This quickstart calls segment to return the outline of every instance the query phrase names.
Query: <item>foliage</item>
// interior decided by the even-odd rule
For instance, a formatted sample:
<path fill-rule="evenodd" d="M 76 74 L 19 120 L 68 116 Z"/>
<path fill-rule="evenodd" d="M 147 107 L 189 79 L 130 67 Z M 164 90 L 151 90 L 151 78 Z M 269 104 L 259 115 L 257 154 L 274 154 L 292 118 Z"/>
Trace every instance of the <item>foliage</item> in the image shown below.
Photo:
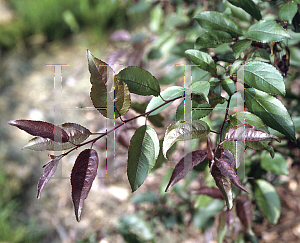
<path fill-rule="evenodd" d="M 114 76 L 112 68 L 105 62 L 93 56 L 88 49 L 87 56 L 92 85 L 90 96 L 95 108 L 107 119 L 120 119 L 120 124 L 100 135 L 92 132 L 78 124 L 66 123 L 59 126 L 40 121 L 16 120 L 8 123 L 38 137 L 31 140 L 25 147 L 34 150 L 47 150 L 54 151 L 56 147 L 67 151 L 58 156 L 50 155 L 51 159 L 45 169 L 38 186 L 38 199 L 43 188 L 55 171 L 60 159 L 88 143 L 92 147 L 81 152 L 76 160 L 71 174 L 72 196 L 77 221 L 80 220 L 81 211 L 97 172 L 98 158 L 96 150 L 92 149 L 94 143 L 124 125 L 142 116 L 146 117 L 146 124 L 137 129 L 131 139 L 128 151 L 127 176 L 133 193 L 141 186 L 149 173 L 156 169 L 169 158 L 174 144 L 190 140 L 207 144 L 205 149 L 194 149 L 182 157 L 168 176 L 164 191 L 181 187 L 178 182 L 187 176 L 189 172 L 193 173 L 202 166 L 201 171 L 205 171 L 208 185 L 202 185 L 193 193 L 197 195 L 193 220 L 195 226 L 204 230 L 211 225 L 213 216 L 219 212 L 218 242 L 222 242 L 226 236 L 231 237 L 231 223 L 236 214 L 244 228 L 243 235 L 252 242 L 258 242 L 252 230 L 252 202 L 271 224 L 276 224 L 280 216 L 281 207 L 279 195 L 266 175 L 266 171 L 279 175 L 288 173 L 286 163 L 283 156 L 273 150 L 279 146 L 280 139 L 296 142 L 296 132 L 300 131 L 297 125 L 295 130 L 294 121 L 299 121 L 299 117 L 291 116 L 282 96 L 287 94 L 285 81 L 291 64 L 290 59 L 291 54 L 288 41 L 293 39 L 293 31 L 299 32 L 297 11 L 291 10 L 296 1 L 287 1 L 280 6 L 277 21 L 266 19 L 263 12 L 252 0 L 242 1 L 227 1 L 235 6 L 226 8 L 224 12 L 206 11 L 195 14 L 194 18 L 202 29 L 203 33 L 194 38 L 195 45 L 191 47 L 188 42 L 176 46 L 180 49 L 172 53 L 178 58 L 185 55 L 202 75 L 197 76 L 189 87 L 172 86 L 161 91 L 162 84 L 150 73 L 142 68 L 130 66 L 124 69 Z M 150 226 L 136 215 L 122 217 L 119 230 L 128 242 L 141 242 L 155 239 Z M 159 142 L 155 129 L 147 124 L 147 120 L 161 112 L 176 100 L 182 100 L 175 113 L 175 121 L 167 126 L 163 142 Z M 143 96 L 153 96 L 143 113 L 125 120 L 124 116 L 131 107 L 131 93 Z M 232 9 L 249 13 L 251 21 L 246 28 L 227 13 Z M 240 105 L 233 102 L 240 97 L 245 98 L 245 108 L 239 111 L 231 108 Z M 258 163 L 250 157 L 250 153 L 259 154 L 254 150 L 264 150 L 261 159 Z M 214 108 L 224 103 L 226 111 L 222 113 Z M 212 114 L 222 118 L 209 122 Z M 179 193 L 185 200 L 189 200 L 182 189 Z M 98 137 L 84 142 L 91 134 Z M 247 177 L 243 176 L 239 168 L 244 169 Z M 200 201 L 204 198 L 209 198 L 207 204 Z M 176 78 L 172 76 L 173 80 L 167 84 L 175 82 Z M 156 31 L 160 28 L 152 26 Z M 144 225 L 141 229 L 136 225 Z M 243 89 L 238 89 L 242 83 Z M 246 166 L 242 163 L 246 160 Z"/>

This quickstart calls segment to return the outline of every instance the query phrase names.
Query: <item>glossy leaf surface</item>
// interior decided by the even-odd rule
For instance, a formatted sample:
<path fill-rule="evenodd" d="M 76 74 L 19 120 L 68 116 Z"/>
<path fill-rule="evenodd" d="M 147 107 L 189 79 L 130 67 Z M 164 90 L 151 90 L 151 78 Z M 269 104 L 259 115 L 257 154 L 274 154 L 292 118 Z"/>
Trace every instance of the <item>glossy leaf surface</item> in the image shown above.
<path fill-rule="evenodd" d="M 245 91 L 245 102 L 247 107 L 250 112 L 256 115 L 262 119 L 265 124 L 289 137 L 295 141 L 295 131 L 293 122 L 287 110 L 281 102 L 276 98 L 268 94 L 258 90 L 251 88 L 246 88 Z"/>
<path fill-rule="evenodd" d="M 198 37 L 195 43 L 194 47 L 195 49 L 210 48 L 214 48 L 222 44 L 232 42 L 232 38 L 230 34 L 223 31 L 218 30 L 215 30 L 204 33 L 202 36 Z"/>
<path fill-rule="evenodd" d="M 254 18 L 259 21 L 260 19 L 261 21 L 262 17 L 259 9 L 255 3 L 251 0 L 241 0 L 243 1 L 237 0 L 229 0 L 227 1 L 234 5 L 241 8 L 248 13 Z"/>
<path fill-rule="evenodd" d="M 237 23 L 232 19 L 226 15 L 226 14 L 214 11 L 205 11 L 194 16 L 194 18 L 199 24 L 202 28 L 208 31 L 219 30 L 219 31 L 223 31 L 228 33 L 234 38 L 236 38 L 242 35 L 242 31 Z"/>
<path fill-rule="evenodd" d="M 216 74 L 216 65 L 214 61 L 210 55 L 204 52 L 203 52 L 196 50 L 188 50 L 186 51 L 185 52 L 186 56 L 196 65 L 199 65 L 199 69 L 200 68 L 212 74 Z"/>
<path fill-rule="evenodd" d="M 165 191 L 167 191 L 175 184 L 186 176 L 188 172 L 192 170 L 194 166 L 196 166 L 202 162 L 206 157 L 207 155 L 205 151 L 199 150 L 197 150 L 189 153 L 180 160 L 176 165 L 173 171 L 169 182 L 167 186 Z"/>
<path fill-rule="evenodd" d="M 179 141 L 190 140 L 203 137 L 209 134 L 210 130 L 208 124 L 203 121 L 199 120 L 194 120 L 190 123 L 186 123 L 183 121 L 179 121 L 169 125 L 166 131 L 163 143 L 163 153 L 165 158 L 167 158 L 167 153 L 170 148 L 175 142 Z"/>
<path fill-rule="evenodd" d="M 250 26 L 247 33 L 246 32 L 245 37 L 250 39 L 256 41 L 264 43 L 271 42 L 276 42 L 281 41 L 285 39 L 292 39 L 291 35 L 284 29 L 274 21 L 268 20 L 260 20 L 260 21 Z"/>
<path fill-rule="evenodd" d="M 154 129 L 149 126 L 143 126 L 137 129 L 131 139 L 128 154 L 127 174 L 129 182 L 131 186 L 132 191 L 136 190 L 142 185 L 148 174 L 151 170 L 155 164 L 157 158 L 159 154 L 159 141 L 155 132 Z"/>
<path fill-rule="evenodd" d="M 165 100 L 168 101 L 180 96 L 184 97 L 184 88 L 179 86 L 172 86 L 163 91 L 162 91 L 160 95 L 162 96 L 164 100 L 162 100 L 160 96 L 158 97 L 153 97 L 150 101 L 147 107 L 145 112 L 148 112 L 165 103 L 164 99 Z M 171 102 L 165 105 L 164 105 L 156 110 L 152 112 L 151 112 L 149 116 L 156 115 L 171 104 Z"/>
<path fill-rule="evenodd" d="M 87 198 L 93 182 L 97 174 L 97 170 L 99 162 L 98 156 L 96 151 L 92 149 L 86 149 L 79 154 L 72 169 L 71 177 L 72 195 L 72 199 L 75 211 L 76 219 L 78 222 L 80 221 L 82 209 L 84 205 L 84 200 Z"/>
<path fill-rule="evenodd" d="M 145 95 L 143 96 L 151 95 L 158 96 L 160 93 L 160 87 L 158 82 L 156 78 L 152 76 L 149 72 L 141 68 L 133 66 L 125 68 L 116 75 L 116 78 L 122 83 L 126 83 L 128 86 L 130 92 L 140 95 Z"/>
<path fill-rule="evenodd" d="M 278 11 L 278 15 L 279 19 L 283 21 L 287 21 L 290 25 L 291 24 L 294 17 L 297 12 L 298 8 L 297 3 L 296 3 L 293 1 L 288 1 L 290 2 L 283 3 L 280 7 Z"/>
<path fill-rule="evenodd" d="M 254 191 L 256 201 L 258 206 L 260 210 L 265 216 L 271 224 L 275 224 L 277 223 L 280 216 L 281 208 L 280 198 L 279 197 L 274 187 L 268 182 L 264 180 L 260 179 L 255 181 L 255 185 L 256 184 Z"/>
<path fill-rule="evenodd" d="M 275 67 L 269 64 L 262 62 L 249 62 L 245 64 L 244 69 L 244 73 L 245 83 L 252 87 L 270 94 L 283 95 L 285 95 L 285 86 L 282 75 L 281 74 Z"/>
<path fill-rule="evenodd" d="M 44 138 L 48 138 L 53 141 L 55 140 L 60 141 L 64 143 L 69 141 L 69 137 L 67 133 L 62 129 L 59 127 L 47 122 L 42 121 L 26 120 L 23 119 L 19 120 L 14 120 L 8 121 L 8 124 L 14 126 L 18 127 L 19 129 L 23 130 L 31 135 L 40 137 Z"/>

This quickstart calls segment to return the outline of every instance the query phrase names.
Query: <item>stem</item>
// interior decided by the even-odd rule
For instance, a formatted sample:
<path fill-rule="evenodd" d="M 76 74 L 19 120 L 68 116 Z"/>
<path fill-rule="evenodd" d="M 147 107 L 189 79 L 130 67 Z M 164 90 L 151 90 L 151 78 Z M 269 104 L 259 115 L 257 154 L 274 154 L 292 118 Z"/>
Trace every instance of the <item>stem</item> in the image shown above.
<path fill-rule="evenodd" d="M 63 157 L 67 155 L 78 148 L 85 145 L 90 143 L 94 144 L 96 141 L 110 133 L 115 130 L 127 123 L 140 117 L 145 116 L 149 116 L 149 114 L 167 104 L 172 102 L 176 100 L 184 97 L 184 95 L 180 95 L 182 96 L 179 96 L 170 100 L 165 101 L 164 103 L 153 109 L 149 111 L 132 118 L 125 120 L 123 120 L 120 124 L 104 133 L 101 133 L 101 135 L 93 139 L 86 142 L 80 144 L 66 152 L 61 155 Z M 94 133 L 92 134 L 96 134 L 98 133 Z"/>
<path fill-rule="evenodd" d="M 215 154 L 216 154 L 218 150 L 221 143 L 222 136 L 222 132 L 226 121 L 227 119 L 229 109 L 231 97 L 233 96 L 229 96 L 226 110 L 224 119 L 219 132 L 219 142 L 217 146 Z"/>

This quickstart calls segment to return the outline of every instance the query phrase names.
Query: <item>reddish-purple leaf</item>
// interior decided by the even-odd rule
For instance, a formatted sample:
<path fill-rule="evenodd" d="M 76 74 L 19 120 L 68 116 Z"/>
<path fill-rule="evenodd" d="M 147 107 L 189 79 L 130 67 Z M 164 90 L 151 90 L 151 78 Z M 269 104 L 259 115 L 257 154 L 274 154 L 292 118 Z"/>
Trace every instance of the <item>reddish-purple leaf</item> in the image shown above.
<path fill-rule="evenodd" d="M 80 153 L 76 160 L 72 170 L 71 177 L 72 195 L 72 199 L 75 211 L 76 219 L 79 223 L 80 219 L 82 210 L 84 204 L 84 200 L 86 199 L 91 188 L 93 182 L 97 174 L 97 170 L 99 161 L 98 156 L 96 151 L 92 149 L 86 149 Z"/>
<path fill-rule="evenodd" d="M 61 142 L 67 142 L 69 141 L 69 137 L 67 133 L 62 129 L 59 127 L 47 122 L 30 120 L 26 120 L 20 119 L 22 120 L 14 120 L 8 121 L 9 126 L 10 125 L 15 126 L 24 131 L 34 136 L 42 137 L 51 139 L 51 140 L 60 142 L 60 138 L 61 138 Z"/>
<path fill-rule="evenodd" d="M 196 166 L 202 162 L 206 157 L 207 155 L 205 151 L 200 150 L 196 150 L 187 154 L 178 162 L 173 171 L 169 182 L 165 191 L 167 191 L 175 184 L 186 176 L 188 172 L 192 170 L 194 166 Z"/>
<path fill-rule="evenodd" d="M 60 160 L 62 156 L 56 156 L 50 155 L 51 159 L 47 164 L 43 166 L 44 169 L 43 174 L 40 178 L 38 182 L 37 191 L 37 198 L 39 199 L 41 195 L 43 188 L 47 183 L 55 172 L 57 168 L 59 161 Z"/>
<path fill-rule="evenodd" d="M 247 230 L 252 228 L 252 205 L 251 201 L 246 194 L 240 196 L 236 203 L 236 211 L 239 218 L 241 222 Z"/>
<path fill-rule="evenodd" d="M 215 199 L 224 199 L 222 194 L 221 192 L 218 188 L 212 187 L 211 187 L 204 186 L 199 189 L 193 192 L 194 194 L 201 195 L 206 195 L 211 197 Z"/>
<path fill-rule="evenodd" d="M 226 141 L 259 141 L 267 139 L 274 139 L 279 142 L 280 142 L 279 138 L 274 135 L 270 134 L 267 133 L 261 130 L 255 129 L 255 127 L 249 124 L 242 124 L 233 127 L 226 133 L 225 138 Z"/>
<path fill-rule="evenodd" d="M 207 156 L 209 160 L 213 160 L 214 156 L 212 145 L 211 141 L 209 137 L 207 137 Z"/>

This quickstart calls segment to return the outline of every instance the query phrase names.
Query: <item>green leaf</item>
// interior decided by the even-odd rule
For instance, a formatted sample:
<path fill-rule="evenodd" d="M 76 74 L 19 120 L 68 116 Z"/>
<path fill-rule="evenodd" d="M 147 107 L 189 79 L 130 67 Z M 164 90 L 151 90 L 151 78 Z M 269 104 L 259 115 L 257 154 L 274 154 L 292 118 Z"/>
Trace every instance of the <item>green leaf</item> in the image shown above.
<path fill-rule="evenodd" d="M 272 159 L 267 153 L 263 153 L 261 159 L 261 167 L 267 171 L 271 171 L 273 174 L 280 175 L 288 175 L 288 170 L 286 160 L 280 153 L 276 152 L 274 158 Z"/>
<path fill-rule="evenodd" d="M 297 12 L 298 8 L 297 3 L 293 2 L 295 1 L 289 1 L 291 2 L 287 2 L 281 5 L 278 11 L 278 15 L 279 19 L 283 21 L 287 21 L 290 25 L 291 24 L 294 17 Z"/>
<path fill-rule="evenodd" d="M 213 30 L 205 33 L 199 37 L 197 39 L 194 46 L 194 49 L 210 48 L 214 48 L 222 44 L 232 42 L 232 38 L 231 35 L 223 31 L 215 30 Z"/>
<path fill-rule="evenodd" d="M 128 152 L 128 159 L 127 174 L 132 190 L 133 191 L 137 190 L 143 183 L 149 173 L 155 164 L 157 158 L 159 153 L 159 141 L 155 132 L 153 128 L 145 125 L 136 130 L 135 134 L 132 136 Z"/>
<path fill-rule="evenodd" d="M 191 89 L 191 93 L 194 94 L 200 95 L 203 100 L 207 102 L 209 102 L 208 97 L 207 97 L 209 93 L 210 87 L 210 83 L 207 81 L 200 81 L 193 83 L 190 88 Z"/>
<path fill-rule="evenodd" d="M 233 52 L 229 51 L 229 52 L 222 54 L 217 55 L 218 60 L 221 61 L 227 62 L 230 63 L 234 63 L 236 60 L 233 54 L 234 54 Z"/>
<path fill-rule="evenodd" d="M 130 92 L 140 95 L 145 95 L 143 96 L 151 95 L 158 96 L 160 93 L 160 87 L 158 82 L 156 78 L 153 76 L 147 71 L 141 68 L 133 66 L 130 66 L 120 71 L 116 77 L 122 84 L 123 82 L 127 84 Z"/>
<path fill-rule="evenodd" d="M 175 142 L 179 141 L 190 140 L 200 138 L 206 136 L 210 133 L 210 129 L 207 123 L 203 121 L 199 120 L 193 120 L 192 123 L 185 123 L 185 121 L 179 121 L 169 125 L 166 131 L 163 143 L 163 153 L 165 158 L 167 158 L 167 153 L 170 148 Z"/>
<path fill-rule="evenodd" d="M 90 96 L 94 106 L 103 116 L 113 119 L 125 114 L 129 110 L 130 106 L 130 93 L 128 88 L 125 83 L 120 83 L 117 79 L 108 77 L 113 76 L 113 69 L 104 62 L 94 57 L 88 49 L 87 54 L 89 70 L 91 74 L 90 81 L 92 85 Z M 111 114 L 107 114 L 107 98 L 109 98 L 109 103 L 114 105 L 114 109 Z"/>
<path fill-rule="evenodd" d="M 150 101 L 147 107 L 145 112 L 148 112 L 165 103 L 164 99 L 165 100 L 168 101 L 180 96 L 184 96 L 184 88 L 179 86 L 172 86 L 161 92 L 161 97 L 153 97 Z M 157 114 L 170 105 L 173 102 L 171 102 L 150 113 L 149 116 L 155 115 Z M 162 96 L 164 100 L 161 99 Z"/>
<path fill-rule="evenodd" d="M 268 20 L 260 20 L 260 21 L 250 26 L 247 33 L 246 32 L 245 37 L 250 39 L 256 41 L 264 43 L 271 42 L 277 42 L 281 41 L 285 39 L 292 39 L 291 35 L 284 29 L 274 21 Z"/>
<path fill-rule="evenodd" d="M 191 50 L 193 49 L 185 51 L 185 53 L 190 60 L 196 65 L 199 65 L 199 69 L 200 68 L 212 74 L 216 74 L 216 65 L 214 61 L 210 55 L 204 52 L 203 52 L 196 50 Z"/>
<path fill-rule="evenodd" d="M 235 84 L 232 79 L 227 78 L 223 80 L 222 80 L 221 84 L 223 88 L 229 95 L 233 95 L 235 91 Z"/>
<path fill-rule="evenodd" d="M 244 1 L 238 0 L 229 0 L 227 1 L 234 5 L 241 8 L 251 15 L 254 18 L 259 21 L 260 19 L 261 21 L 262 17 L 259 9 L 255 3 L 251 0 L 242 0 Z"/>
<path fill-rule="evenodd" d="M 235 43 L 232 45 L 232 49 L 235 54 L 235 58 L 238 58 L 242 52 L 246 50 L 250 45 L 251 47 L 252 42 L 251 40 L 243 39 L 245 40 L 240 40 Z"/>
<path fill-rule="evenodd" d="M 78 124 L 72 123 L 65 123 L 60 126 L 68 135 L 69 137 L 69 142 L 62 143 L 53 141 L 49 138 L 35 137 L 28 142 L 24 147 L 24 148 L 36 151 L 46 151 L 44 150 L 53 151 L 57 151 L 66 150 L 75 147 L 74 143 L 75 144 L 79 144 L 86 140 L 91 134 L 91 132 L 86 128 Z"/>
<path fill-rule="evenodd" d="M 230 75 L 231 75 L 237 72 L 237 70 L 240 68 L 241 64 L 245 61 L 243 60 L 239 59 L 241 60 L 236 60 L 232 65 L 230 69 Z"/>
<path fill-rule="evenodd" d="M 262 119 L 265 124 L 289 137 L 295 141 L 295 131 L 293 122 L 287 110 L 281 102 L 276 98 L 268 94 L 258 90 L 251 88 L 246 88 L 245 91 L 245 102 L 247 107 L 250 112 L 256 115 Z"/>
<path fill-rule="evenodd" d="M 199 24 L 202 28 L 208 31 L 217 30 L 223 31 L 228 33 L 234 38 L 236 38 L 242 35 L 243 35 L 242 31 L 239 26 L 233 19 L 229 18 L 226 14 L 214 11 L 205 11 L 194 16 L 194 18 Z"/>
<path fill-rule="evenodd" d="M 202 118 L 206 116 L 212 112 L 213 108 L 211 108 L 210 104 L 206 103 L 200 104 L 199 105 L 196 101 L 192 100 L 192 118 L 193 120 L 197 120 Z M 184 99 L 177 108 L 175 120 L 177 121 L 181 121 L 185 120 L 184 116 L 185 112 L 185 106 L 184 108 L 185 103 Z"/>
<path fill-rule="evenodd" d="M 260 210 L 266 217 L 271 224 L 277 224 L 278 220 L 280 216 L 281 206 L 280 199 L 274 187 L 268 182 L 264 180 L 260 179 L 255 181 L 255 185 L 256 184 L 254 191 L 255 196 L 257 204 Z"/>
<path fill-rule="evenodd" d="M 285 95 L 285 86 L 282 75 L 281 74 L 275 67 L 269 64 L 262 62 L 249 62 L 245 64 L 244 69 L 244 75 L 245 83 L 252 87 L 270 94 Z"/>

